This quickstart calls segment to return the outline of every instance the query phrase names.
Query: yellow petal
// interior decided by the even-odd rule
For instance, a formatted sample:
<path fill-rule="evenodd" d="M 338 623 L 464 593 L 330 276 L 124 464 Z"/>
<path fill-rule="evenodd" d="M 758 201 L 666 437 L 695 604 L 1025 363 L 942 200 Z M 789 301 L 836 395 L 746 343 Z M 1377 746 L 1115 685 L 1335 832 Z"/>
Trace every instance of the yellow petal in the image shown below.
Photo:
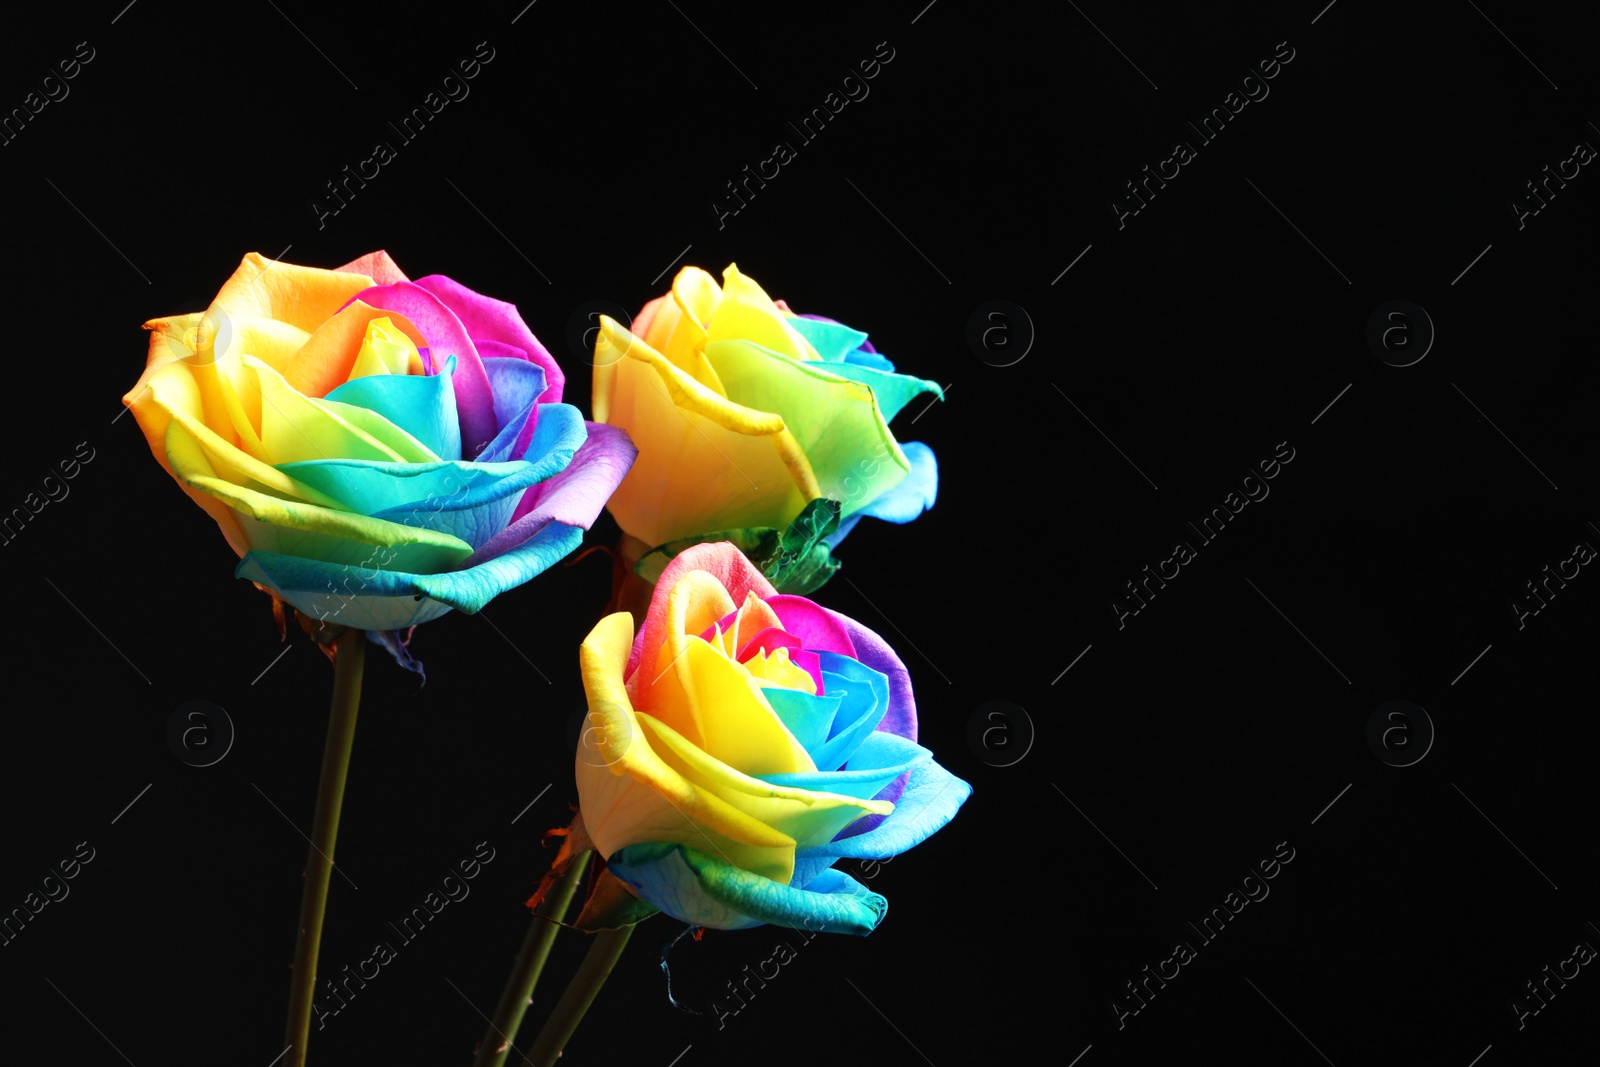
<path fill-rule="evenodd" d="M 374 318 L 368 323 L 359 353 L 349 375 L 349 380 L 372 375 L 408 375 L 414 357 L 420 367 L 420 355 L 415 344 L 396 327 L 388 316 Z"/>
<path fill-rule="evenodd" d="M 780 416 L 734 404 L 684 373 L 644 341 L 603 315 L 597 344 L 594 404 L 596 419 L 627 429 L 640 454 L 608 505 L 623 530 L 653 546 L 680 537 L 726 529 L 763 526 L 786 528 L 809 501 L 822 495 L 809 462 Z"/>
<path fill-rule="evenodd" d="M 405 316 L 372 307 L 358 300 L 314 329 L 304 345 L 295 355 L 283 376 L 298 392 L 310 397 L 323 397 L 349 380 L 371 323 L 382 318 L 415 346 L 424 347 L 429 342 Z"/>
<path fill-rule="evenodd" d="M 705 343 L 733 340 L 747 341 L 795 359 L 820 360 L 813 346 L 789 323 L 788 318 L 756 283 L 738 271 L 736 265 L 730 265 L 724 272 L 723 298 L 707 327 L 708 336 Z"/>
<path fill-rule="evenodd" d="M 257 253 L 248 253 L 213 301 L 213 306 L 220 307 L 230 315 L 243 318 L 256 317 L 278 321 L 308 332 L 314 331 L 337 312 L 342 305 L 362 291 L 373 286 L 373 280 L 365 274 L 327 270 L 270 260 Z"/>
<path fill-rule="evenodd" d="M 816 695 L 816 681 L 808 672 L 791 661 L 788 649 L 780 647 L 769 652 L 764 649 L 758 649 L 756 654 L 741 664 L 756 681 L 767 682 L 774 686 L 803 692 L 812 695 Z"/>
<path fill-rule="evenodd" d="M 247 356 L 244 365 L 255 370 L 263 403 L 261 441 L 264 452 L 256 457 L 271 464 L 320 459 L 350 459 L 413 463 L 437 461 L 439 457 L 411 435 L 376 412 L 350 404 L 307 397 L 292 388 L 283 377 L 262 362 Z"/>
<path fill-rule="evenodd" d="M 765 783 L 718 760 L 652 716 L 641 712 L 635 716 L 655 751 L 665 763 L 700 790 L 718 797 L 734 808 L 795 839 L 798 850 L 826 843 L 844 826 L 866 814 L 889 814 L 895 808 L 891 802 L 859 799 L 843 795 Z"/>
<path fill-rule="evenodd" d="M 742 811 L 712 793 L 695 787 L 656 753 L 636 716 L 623 678 L 633 638 L 632 617 L 624 612 L 602 618 L 580 647 L 580 666 L 589 706 L 586 728 L 575 766 L 578 789 L 586 826 L 602 855 L 609 856 L 630 844 L 665 841 L 687 844 L 744 869 L 786 883 L 793 874 L 794 839 Z"/>

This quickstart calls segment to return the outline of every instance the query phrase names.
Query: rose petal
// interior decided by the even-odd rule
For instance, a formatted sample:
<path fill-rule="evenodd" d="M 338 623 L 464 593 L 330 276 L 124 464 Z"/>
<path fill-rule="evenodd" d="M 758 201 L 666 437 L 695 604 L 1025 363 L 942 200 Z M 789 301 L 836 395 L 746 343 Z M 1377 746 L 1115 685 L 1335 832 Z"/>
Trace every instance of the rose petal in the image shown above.
<path fill-rule="evenodd" d="M 832 550 L 855 528 L 861 518 L 870 516 L 884 521 L 903 524 L 914 520 L 935 503 L 938 486 L 938 471 L 936 458 L 931 448 L 920 442 L 908 442 L 901 447 L 911 463 L 911 472 L 890 490 L 871 500 L 842 522 L 834 532 L 823 539 Z"/>
<path fill-rule="evenodd" d="M 668 843 L 648 843 L 627 848 L 608 858 L 608 869 L 656 907 L 681 921 L 714 929 L 742 929 L 764 923 L 793 929 L 867 935 L 881 922 L 888 908 L 887 900 L 840 871 L 823 870 L 800 889 L 749 872 L 687 846 Z"/>
<path fill-rule="evenodd" d="M 858 658 L 845 618 L 803 597 L 787 594 L 780 594 L 767 598 L 766 603 L 778 615 L 785 631 L 800 638 L 804 647 L 815 652 L 830 652 L 851 658 Z"/>
<path fill-rule="evenodd" d="M 916 846 L 947 824 L 971 794 L 972 787 L 946 770 L 930 758 L 916 763 L 911 768 L 902 794 L 893 811 L 873 828 L 861 833 L 851 834 L 849 830 L 835 841 L 797 853 L 793 881 L 802 884 L 841 858 L 889 859 Z"/>
<path fill-rule="evenodd" d="M 586 740 L 575 763 L 578 792 L 588 832 L 604 857 L 632 844 L 653 841 L 692 842 L 748 870 L 787 881 L 791 874 L 795 840 L 741 811 L 709 790 L 698 789 L 659 756 L 645 737 L 621 674 L 633 643 L 633 622 L 627 612 L 603 617 L 580 646 L 580 666 L 589 708 L 583 736 Z"/>
<path fill-rule="evenodd" d="M 482 360 L 494 394 L 495 416 L 499 429 L 495 437 L 479 456 L 481 461 L 494 461 L 523 458 L 528 450 L 537 427 L 539 405 L 537 398 L 546 391 L 544 372 L 538 365 L 521 359 L 501 357 L 493 357 Z"/>
<path fill-rule="evenodd" d="M 451 608 L 469 614 L 476 613 L 497 595 L 525 583 L 559 561 L 581 543 L 583 531 L 552 522 L 512 550 L 471 568 L 442 573 L 418 573 L 380 570 L 258 550 L 248 551 L 236 569 L 235 576 L 270 586 L 303 613 L 365 630 L 402 628 L 436 617 Z"/>
<path fill-rule="evenodd" d="M 608 506 L 622 529 L 652 546 L 710 531 L 776 525 L 787 526 L 810 500 L 822 495 L 809 462 L 780 415 L 744 408 L 706 387 L 607 316 L 603 316 L 596 351 L 594 419 L 627 428 L 641 452 L 637 464 Z"/>
<path fill-rule="evenodd" d="M 401 282 L 365 290 L 360 295 L 360 300 L 370 306 L 402 315 L 422 333 L 430 350 L 436 363 L 445 355 L 456 355 L 458 362 L 455 383 L 457 404 L 460 415 L 463 458 L 476 459 L 497 432 L 491 386 L 477 350 L 462 320 L 431 291 L 417 283 Z"/>
<path fill-rule="evenodd" d="M 454 364 L 453 357 L 448 357 L 446 373 L 433 376 L 381 373 L 364 376 L 348 381 L 327 394 L 326 400 L 369 409 L 405 431 L 444 460 L 450 461 L 462 459 L 459 420 L 452 381 Z"/>
<path fill-rule="evenodd" d="M 430 291 L 451 308 L 473 338 L 499 342 L 521 350 L 526 358 L 541 367 L 546 375 L 547 387 L 539 403 L 557 403 L 562 399 L 565 377 L 555 360 L 529 329 L 515 305 L 479 294 L 444 275 L 435 274 L 418 279 L 416 284 Z"/>
<path fill-rule="evenodd" d="M 752 410 L 776 413 L 798 445 L 816 479 L 818 495 L 843 502 L 845 517 L 862 504 L 892 487 L 908 473 L 911 466 L 895 441 L 871 387 L 835 372 L 838 365 L 794 359 L 744 339 L 708 342 L 704 350 L 726 389 L 728 400 Z"/>
<path fill-rule="evenodd" d="M 379 250 L 364 255 L 336 269 L 342 272 L 351 272 L 368 276 L 377 285 L 388 285 L 409 280 L 385 250 Z"/>
<path fill-rule="evenodd" d="M 741 603 L 749 591 L 755 591 L 758 597 L 768 600 L 775 595 L 774 587 L 747 558 L 728 542 L 695 545 L 678 554 L 666 567 L 657 581 L 642 629 L 635 639 L 625 676 L 631 678 L 640 662 L 655 664 L 658 660 L 660 649 L 666 639 L 665 624 L 668 602 L 672 589 L 686 573 L 697 570 L 706 571 L 718 580 L 735 604 Z"/>
<path fill-rule="evenodd" d="M 529 489 L 523 496 L 506 529 L 483 545 L 469 562 L 475 564 L 507 550 L 551 522 L 586 530 L 594 523 L 609 496 L 626 472 L 636 451 L 624 433 L 616 428 L 593 423 L 583 423 L 580 416 L 579 425 L 588 434 L 562 471 Z M 567 405 L 546 405 L 553 411 L 576 410 Z M 541 421 L 555 424 L 557 419 L 550 417 Z"/>
<path fill-rule="evenodd" d="M 831 363 L 842 363 L 849 354 L 866 342 L 868 334 L 834 321 L 813 316 L 797 316 L 789 319 L 789 325 L 809 342 L 821 360 Z"/>

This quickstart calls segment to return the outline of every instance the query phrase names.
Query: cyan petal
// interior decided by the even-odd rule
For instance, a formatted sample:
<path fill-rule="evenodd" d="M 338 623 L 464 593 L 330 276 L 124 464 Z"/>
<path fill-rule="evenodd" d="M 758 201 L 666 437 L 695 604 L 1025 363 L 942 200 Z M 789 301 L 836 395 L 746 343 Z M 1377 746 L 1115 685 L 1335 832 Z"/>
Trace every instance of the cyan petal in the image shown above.
<path fill-rule="evenodd" d="M 881 731 L 873 731 L 864 739 L 850 759 L 849 769 L 829 772 L 824 771 L 754 776 L 771 785 L 842 794 L 860 799 L 873 799 L 888 785 L 921 761 L 932 758 L 932 753 L 915 742 Z"/>
<path fill-rule="evenodd" d="M 449 612 L 452 606 L 429 598 L 390 594 L 375 590 L 380 572 L 368 567 L 343 567 L 253 550 L 242 558 L 235 572 L 237 577 L 273 587 L 281 597 L 310 619 L 371 631 L 403 630 L 435 619 Z M 276 585 L 274 575 L 301 574 L 300 563 L 322 568 L 322 585 L 310 585 L 315 579 L 296 577 L 309 588 L 290 591 Z"/>
<path fill-rule="evenodd" d="M 514 492 L 538 481 L 531 464 L 521 462 L 486 464 L 459 461 L 416 464 L 334 459 L 302 461 L 278 465 L 277 470 L 331 497 L 354 512 L 369 515 L 412 507 L 434 507 L 447 498 L 453 502 L 462 494 L 479 503 L 506 492 Z M 418 521 L 406 525 L 425 525 Z"/>
<path fill-rule="evenodd" d="M 889 372 L 851 362 L 831 364 L 827 369 L 836 375 L 866 384 L 872 388 L 885 422 L 889 422 L 915 397 L 926 392 L 942 393 L 942 389 L 937 382 Z"/>
<path fill-rule="evenodd" d="M 452 608 L 469 614 L 477 612 L 494 597 L 531 579 L 575 549 L 582 540 L 582 530 L 552 522 L 506 553 L 466 569 L 438 574 L 421 574 L 328 563 L 317 560 L 256 550 L 247 551 L 236 569 L 236 576 L 268 586 L 306 615 L 365 630 L 397 629 L 432 619 Z"/>
<path fill-rule="evenodd" d="M 886 915 L 887 901 L 841 871 L 821 870 L 802 888 L 795 888 L 748 872 L 686 846 L 669 842 L 633 845 L 617 851 L 608 859 L 608 868 L 647 901 L 681 921 L 717 929 L 741 929 L 765 923 L 794 929 L 863 935 L 870 933 Z"/>
<path fill-rule="evenodd" d="M 920 442 L 906 442 L 901 449 L 911 463 L 911 470 L 900 482 L 865 505 L 841 523 L 835 531 L 823 539 L 831 550 L 839 545 L 864 515 L 885 521 L 903 524 L 914 520 L 935 503 L 938 485 L 937 461 L 931 448 Z"/>
<path fill-rule="evenodd" d="M 787 729 L 809 753 L 821 748 L 826 742 L 830 728 L 845 694 L 828 692 L 818 697 L 801 691 L 777 687 L 769 687 L 762 690 L 767 701 Z"/>
<path fill-rule="evenodd" d="M 843 362 L 850 353 L 860 347 L 867 340 L 868 334 L 833 321 L 798 316 L 785 320 L 809 342 L 823 360 L 832 363 Z"/>
<path fill-rule="evenodd" d="M 475 613 L 495 597 L 530 580 L 575 550 L 581 543 L 584 530 L 552 521 L 521 544 L 501 555 L 465 570 L 441 574 L 416 576 L 415 584 L 419 590 L 468 614 Z"/>
<path fill-rule="evenodd" d="M 447 357 L 445 371 L 437 375 L 373 374 L 350 380 L 329 393 L 325 399 L 375 411 L 410 434 L 444 460 L 462 459 L 459 420 L 452 378 L 456 364 L 455 357 Z"/>

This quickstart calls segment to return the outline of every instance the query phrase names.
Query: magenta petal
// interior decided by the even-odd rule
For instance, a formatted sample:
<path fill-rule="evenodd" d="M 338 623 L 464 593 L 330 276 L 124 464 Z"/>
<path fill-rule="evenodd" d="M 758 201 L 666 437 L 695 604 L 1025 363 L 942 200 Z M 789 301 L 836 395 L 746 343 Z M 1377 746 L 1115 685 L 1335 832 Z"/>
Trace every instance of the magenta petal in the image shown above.
<path fill-rule="evenodd" d="M 816 652 L 804 649 L 800 639 L 777 627 L 767 627 L 745 642 L 737 651 L 736 661 L 743 664 L 760 652 L 765 652 L 769 655 L 778 648 L 788 649 L 790 661 L 810 675 L 814 681 L 816 695 L 824 695 L 825 689 L 822 677 L 820 659 Z M 700 636 L 704 640 L 711 641 L 719 629 L 725 634 L 738 617 L 738 610 L 727 614 L 712 627 L 708 627 Z"/>
<path fill-rule="evenodd" d="M 737 660 L 742 663 L 762 651 L 770 654 L 779 647 L 798 651 L 802 646 L 801 640 L 781 629 L 774 627 L 767 627 L 745 642 L 738 650 Z"/>
<path fill-rule="evenodd" d="M 638 452 L 624 430 L 605 424 L 584 423 L 589 436 L 562 472 L 528 490 L 520 502 L 508 527 L 486 543 L 461 566 L 465 569 L 500 555 L 521 544 L 552 522 L 584 529 L 590 527 L 633 464 Z"/>
<path fill-rule="evenodd" d="M 416 283 L 401 282 L 365 290 L 354 297 L 370 306 L 403 315 L 423 334 L 437 361 L 448 355 L 457 356 L 457 368 L 453 379 L 460 422 L 463 458 L 474 459 L 495 436 L 498 428 L 494 412 L 492 390 L 477 349 L 461 319 L 434 294 Z"/>
<path fill-rule="evenodd" d="M 819 656 L 815 651 L 802 648 L 799 639 L 778 628 L 768 627 L 756 635 L 739 650 L 737 658 L 741 664 L 764 651 L 769 655 L 778 648 L 787 648 L 790 661 L 810 675 L 815 684 L 815 695 L 824 695 L 825 688 L 822 677 Z"/>
<path fill-rule="evenodd" d="M 844 618 L 800 596 L 780 594 L 765 599 L 782 622 L 785 631 L 798 637 L 804 647 L 815 652 L 832 652 L 867 662 L 858 655 Z"/>
<path fill-rule="evenodd" d="M 835 615 L 836 619 L 845 626 L 857 652 L 855 659 L 887 676 L 890 689 L 890 708 L 876 729 L 898 735 L 913 741 L 917 741 L 917 720 L 914 696 L 908 670 L 889 644 L 876 633 L 857 622 L 842 615 Z"/>
<path fill-rule="evenodd" d="M 417 280 L 416 284 L 430 291 L 454 311 L 474 339 L 499 342 L 521 350 L 522 357 L 540 365 L 546 373 L 546 391 L 538 398 L 540 403 L 554 403 L 561 401 L 565 376 L 550 354 L 530 330 L 513 304 L 479 294 L 445 276 L 434 274 Z"/>

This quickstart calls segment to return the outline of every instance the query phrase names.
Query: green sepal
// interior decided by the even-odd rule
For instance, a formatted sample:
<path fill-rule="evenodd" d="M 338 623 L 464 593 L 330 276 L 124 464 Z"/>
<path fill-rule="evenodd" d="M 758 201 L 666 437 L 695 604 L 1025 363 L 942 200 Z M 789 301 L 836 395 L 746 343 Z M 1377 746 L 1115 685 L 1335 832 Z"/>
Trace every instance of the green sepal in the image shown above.
<path fill-rule="evenodd" d="M 636 895 L 608 869 L 601 873 L 574 924 L 575 928 L 586 933 L 591 933 L 633 925 L 657 913 L 659 909 Z"/>
<path fill-rule="evenodd" d="M 821 587 L 840 568 L 823 539 L 837 529 L 841 511 L 841 503 L 824 497 L 810 502 L 784 532 L 772 528 L 748 528 L 720 531 L 678 539 L 653 548 L 641 557 L 634 571 L 643 579 L 654 584 L 672 558 L 693 545 L 726 541 L 731 543 L 762 571 L 781 594 L 806 595 Z"/>

